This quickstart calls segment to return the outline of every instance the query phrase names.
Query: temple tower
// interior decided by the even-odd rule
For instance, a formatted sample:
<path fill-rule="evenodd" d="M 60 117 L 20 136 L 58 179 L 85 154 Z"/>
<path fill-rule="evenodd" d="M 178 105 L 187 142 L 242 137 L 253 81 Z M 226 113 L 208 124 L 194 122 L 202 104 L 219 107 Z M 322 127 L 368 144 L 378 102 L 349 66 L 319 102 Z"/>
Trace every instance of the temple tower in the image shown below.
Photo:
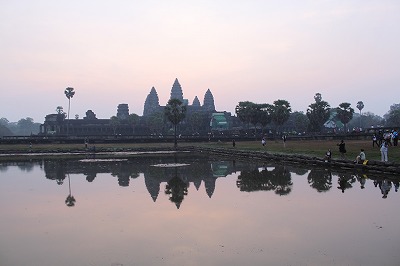
<path fill-rule="evenodd" d="M 200 102 L 197 96 L 196 95 L 193 101 L 192 106 L 198 107 L 202 106 L 200 104 Z"/>
<path fill-rule="evenodd" d="M 117 108 L 117 116 L 118 118 L 123 120 L 128 118 L 129 114 L 129 109 L 128 104 L 119 104 Z"/>
<path fill-rule="evenodd" d="M 148 116 L 150 115 L 159 109 L 159 98 L 155 88 L 153 87 L 152 87 L 150 92 L 148 95 L 144 104 L 144 107 L 143 116 Z"/>
<path fill-rule="evenodd" d="M 182 89 L 180 84 L 179 83 L 178 79 L 176 78 L 171 90 L 170 99 L 178 99 L 182 102 L 184 102 Z"/>
<path fill-rule="evenodd" d="M 205 94 L 203 103 L 203 107 L 207 110 L 212 112 L 215 111 L 214 97 L 213 96 L 210 90 L 211 89 L 208 89 Z"/>

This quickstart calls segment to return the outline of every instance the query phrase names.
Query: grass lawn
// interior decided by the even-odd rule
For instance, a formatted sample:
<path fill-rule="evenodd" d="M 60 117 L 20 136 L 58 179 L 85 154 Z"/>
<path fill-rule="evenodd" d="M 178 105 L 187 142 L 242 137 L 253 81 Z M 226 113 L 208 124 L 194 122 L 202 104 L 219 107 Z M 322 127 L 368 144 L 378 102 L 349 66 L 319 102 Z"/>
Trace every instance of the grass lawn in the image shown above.
<path fill-rule="evenodd" d="M 279 154 L 295 154 L 313 156 L 322 158 L 327 150 L 332 149 L 332 159 L 339 159 L 340 155 L 338 149 L 338 141 L 326 140 L 304 140 L 288 141 L 284 144 L 282 140 L 277 141 L 267 141 L 267 144 L 264 148 L 261 144 L 261 141 L 245 141 L 243 142 L 237 141 L 235 149 L 245 150 L 264 151 Z M 379 147 L 372 147 L 372 141 L 358 140 L 345 141 L 347 152 L 346 156 L 348 160 L 354 160 L 362 148 L 364 149 L 368 160 L 380 160 L 381 157 Z M 122 149 L 127 148 L 158 148 L 173 147 L 173 142 L 169 143 L 132 143 L 120 144 L 116 143 L 104 144 L 96 144 L 96 148 Z M 32 146 L 32 152 L 43 150 L 84 150 L 84 144 L 36 144 Z M 195 146 L 233 149 L 231 142 L 218 142 L 188 143 L 178 142 L 178 147 Z M 14 151 L 29 152 L 29 145 L 16 144 L 10 145 L 0 144 L 0 152 Z M 394 147 L 389 147 L 388 157 L 390 162 L 400 163 L 400 146 Z"/>
<path fill-rule="evenodd" d="M 295 154 L 319 157 L 323 158 L 327 150 L 331 149 L 333 159 L 340 159 L 340 153 L 337 144 L 340 142 L 331 140 L 304 140 L 288 141 L 284 144 L 280 139 L 279 141 L 268 141 L 265 147 L 261 146 L 261 141 L 256 141 L 236 142 L 236 149 L 262 151 L 264 150 L 271 153 L 280 154 Z M 358 140 L 352 140 L 346 141 L 345 139 L 347 153 L 345 157 L 349 160 L 354 160 L 359 153 L 362 147 L 365 151 L 366 156 L 368 160 L 381 160 L 381 155 L 379 147 L 372 147 L 372 141 Z M 400 146 L 394 147 L 395 146 L 389 147 L 388 157 L 390 162 L 400 163 Z M 199 144 L 209 147 L 213 146 L 216 147 L 223 147 L 233 149 L 232 143 L 215 143 L 207 144 Z"/>

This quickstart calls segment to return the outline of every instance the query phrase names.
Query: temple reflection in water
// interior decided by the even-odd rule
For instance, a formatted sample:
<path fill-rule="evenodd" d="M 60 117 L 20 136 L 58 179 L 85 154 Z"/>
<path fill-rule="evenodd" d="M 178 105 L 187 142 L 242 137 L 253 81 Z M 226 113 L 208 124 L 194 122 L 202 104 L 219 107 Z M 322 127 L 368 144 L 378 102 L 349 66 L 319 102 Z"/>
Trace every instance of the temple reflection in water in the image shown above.
<path fill-rule="evenodd" d="M 97 175 L 102 174 L 109 174 L 117 180 L 119 186 L 124 187 L 130 186 L 131 179 L 137 179 L 142 173 L 146 188 L 152 200 L 156 202 L 160 192 L 163 191 L 175 205 L 179 208 L 188 191 L 189 186 L 193 185 L 197 191 L 201 191 L 201 184 L 204 184 L 205 192 L 210 199 L 216 190 L 216 180 L 227 176 L 233 173 L 239 172 L 236 183 L 237 188 L 242 192 L 265 191 L 271 191 L 280 196 L 288 195 L 293 190 L 292 173 L 300 176 L 307 174 L 307 181 L 310 187 L 321 193 L 329 191 L 333 187 L 332 174 L 337 176 L 337 188 L 343 192 L 352 188 L 357 182 L 363 190 L 367 179 L 372 179 L 375 187 L 381 189 L 382 198 L 386 198 L 392 186 L 397 193 L 399 186 L 399 181 L 372 176 L 365 173 L 355 173 L 348 171 L 332 170 L 328 168 L 305 168 L 295 165 L 288 165 L 271 163 L 267 165 L 261 163 L 237 161 L 231 159 L 210 157 L 202 154 L 194 154 L 176 153 L 174 154 L 163 154 L 125 157 L 109 159 L 93 158 L 43 160 L 24 162 L 3 163 L 0 170 L 6 169 L 8 165 L 17 165 L 21 170 L 30 171 L 36 164 L 40 164 L 43 169 L 47 179 L 52 180 L 61 185 L 67 181 L 71 187 L 69 176 L 73 174 L 83 174 L 88 182 L 95 182 Z M 67 206 L 74 206 L 75 200 L 70 191 L 66 201 Z M 163 182 L 166 187 L 161 187 Z"/>

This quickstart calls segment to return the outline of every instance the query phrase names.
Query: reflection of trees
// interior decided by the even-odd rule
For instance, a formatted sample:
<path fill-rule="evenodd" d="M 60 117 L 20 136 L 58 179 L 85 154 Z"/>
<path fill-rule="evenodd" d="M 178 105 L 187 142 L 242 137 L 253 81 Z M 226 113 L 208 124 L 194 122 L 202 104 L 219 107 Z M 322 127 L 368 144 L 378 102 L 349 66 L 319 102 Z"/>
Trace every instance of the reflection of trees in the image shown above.
<path fill-rule="evenodd" d="M 282 196 L 283 195 L 287 195 L 291 192 L 293 183 L 292 184 L 291 177 L 291 173 L 287 170 L 285 166 L 278 166 L 271 172 L 273 173 L 272 178 L 272 182 L 275 186 L 275 193 Z"/>
<path fill-rule="evenodd" d="M 6 172 L 8 170 L 8 166 L 0 164 L 0 172 Z"/>
<path fill-rule="evenodd" d="M 22 171 L 31 172 L 33 170 L 34 166 L 34 164 L 29 162 L 25 162 L 27 163 L 22 163 L 18 164 L 18 168 L 22 170 Z"/>
<path fill-rule="evenodd" d="M 65 203 L 68 207 L 72 207 L 76 205 L 75 204 L 76 200 L 75 200 L 74 196 L 72 196 L 71 190 L 71 186 L 70 177 L 68 173 L 68 178 L 69 190 L 69 194 L 66 199 L 65 202 Z"/>
<path fill-rule="evenodd" d="M 66 168 L 65 161 L 61 160 L 55 160 L 53 161 L 46 161 L 44 165 L 44 169 L 46 178 L 52 180 L 56 180 L 57 184 L 62 185 L 66 176 Z"/>
<path fill-rule="evenodd" d="M 343 191 L 341 192 L 344 193 L 346 189 L 348 189 L 352 188 L 352 184 L 356 182 L 356 178 L 350 173 L 348 173 L 342 172 L 344 173 L 339 173 L 338 184 L 339 185 L 337 188 Z"/>
<path fill-rule="evenodd" d="M 291 174 L 287 170 L 285 166 L 276 166 L 272 171 L 268 171 L 266 168 L 261 171 L 257 169 L 246 171 L 242 171 L 238 177 L 237 183 L 237 187 L 242 191 L 250 192 L 253 191 L 275 191 L 276 194 L 281 195 L 286 195 L 290 193 L 292 189 L 293 184 L 291 180 Z"/>
<path fill-rule="evenodd" d="M 166 195 L 170 195 L 169 200 L 174 203 L 175 203 L 176 207 L 179 209 L 182 202 L 184 198 L 188 193 L 188 184 L 181 180 L 179 177 L 176 176 L 167 182 L 165 192 Z"/>
<path fill-rule="evenodd" d="M 303 167 L 305 168 L 301 168 L 297 166 L 287 166 L 288 171 L 290 171 L 290 172 L 300 176 L 305 175 L 309 170 L 310 169 Z"/>
<path fill-rule="evenodd" d="M 317 168 L 312 168 L 307 178 L 309 183 L 311 187 L 315 189 L 319 192 L 325 192 L 329 191 L 332 187 L 332 175 L 330 170 L 329 169 Z"/>

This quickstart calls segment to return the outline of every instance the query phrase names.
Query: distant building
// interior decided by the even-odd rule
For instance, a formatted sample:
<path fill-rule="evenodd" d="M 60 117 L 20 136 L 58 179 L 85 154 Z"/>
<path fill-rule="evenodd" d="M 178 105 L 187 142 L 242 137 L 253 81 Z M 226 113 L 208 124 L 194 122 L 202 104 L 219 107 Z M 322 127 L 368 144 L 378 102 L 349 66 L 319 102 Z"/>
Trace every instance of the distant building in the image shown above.
<path fill-rule="evenodd" d="M 189 105 L 189 101 L 183 97 L 183 93 L 182 88 L 178 80 L 179 79 L 175 79 L 171 91 L 170 95 L 170 99 L 177 99 L 184 103 L 187 107 L 187 115 L 189 116 L 195 112 L 205 112 L 210 114 L 216 111 L 215 110 L 214 98 L 209 88 L 205 93 L 204 98 L 203 105 L 201 105 L 199 100 L 196 95 L 191 105 Z M 165 107 L 160 105 L 158 95 L 156 89 L 152 87 L 146 99 L 144 104 L 143 117 L 147 117 L 152 115 L 154 113 L 159 112 L 163 112 Z"/>
<path fill-rule="evenodd" d="M 121 134 L 122 135 L 130 135 L 137 130 L 132 130 L 133 125 L 128 123 L 129 113 L 129 106 L 125 103 L 118 104 L 116 116 L 118 118 L 117 122 L 111 119 L 98 119 L 92 110 L 88 110 L 84 119 L 66 119 L 65 113 L 51 114 L 47 115 L 44 122 L 40 127 L 40 135 L 68 135 L 72 136 L 109 135 Z M 202 106 L 197 96 L 195 96 L 191 104 L 184 97 L 183 90 L 177 78 L 171 87 L 170 99 L 178 99 L 186 105 L 186 117 L 182 124 L 187 124 L 186 128 L 186 132 L 195 131 L 209 132 L 209 130 L 218 129 L 216 130 L 227 129 L 229 126 L 230 113 L 217 113 L 215 108 L 214 98 L 209 88 L 205 93 Z M 152 87 L 144 103 L 143 116 L 145 119 L 156 113 L 164 114 L 165 105 L 160 105 L 158 95 L 156 89 Z M 137 125 L 139 134 L 146 134 L 147 131 L 145 122 Z M 196 124 L 196 130 L 193 125 Z M 209 124 L 211 118 L 211 124 Z"/>
<path fill-rule="evenodd" d="M 128 104 L 119 104 L 117 110 L 117 117 L 122 120 L 127 119 L 129 116 L 129 109 Z"/>

